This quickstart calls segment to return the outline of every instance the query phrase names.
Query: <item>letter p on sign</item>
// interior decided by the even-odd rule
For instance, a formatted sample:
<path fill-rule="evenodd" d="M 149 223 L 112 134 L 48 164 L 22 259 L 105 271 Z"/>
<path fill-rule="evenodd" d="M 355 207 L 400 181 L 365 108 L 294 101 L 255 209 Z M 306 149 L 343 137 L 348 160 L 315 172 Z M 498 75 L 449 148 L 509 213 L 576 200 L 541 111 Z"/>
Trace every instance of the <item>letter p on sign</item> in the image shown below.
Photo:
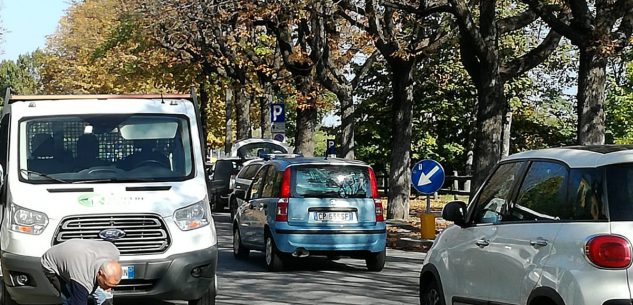
<path fill-rule="evenodd" d="M 275 123 L 276 122 L 285 122 L 285 117 L 284 104 L 271 104 L 271 113 L 270 111 L 271 118 L 271 122 Z"/>

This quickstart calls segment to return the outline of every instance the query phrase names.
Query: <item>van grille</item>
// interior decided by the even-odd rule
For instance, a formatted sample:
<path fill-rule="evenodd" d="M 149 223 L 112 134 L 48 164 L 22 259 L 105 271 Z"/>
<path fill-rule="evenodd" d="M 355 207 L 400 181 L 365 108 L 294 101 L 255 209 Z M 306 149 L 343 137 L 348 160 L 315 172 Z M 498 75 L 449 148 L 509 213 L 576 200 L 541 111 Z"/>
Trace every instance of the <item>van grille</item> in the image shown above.
<path fill-rule="evenodd" d="M 122 255 L 137 255 L 162 253 L 166 251 L 170 245 L 170 238 L 165 225 L 159 216 L 145 214 L 131 215 L 128 214 L 124 215 L 105 215 L 69 217 L 62 220 L 53 241 L 53 245 L 72 239 L 81 239 L 102 240 L 98 233 L 106 229 L 118 229 L 126 233 L 122 238 L 116 239 L 112 241 L 117 247 Z"/>
<path fill-rule="evenodd" d="M 152 290 L 155 285 L 156 280 L 134 279 L 123 279 L 114 289 L 117 293 L 136 292 L 146 292 Z"/>

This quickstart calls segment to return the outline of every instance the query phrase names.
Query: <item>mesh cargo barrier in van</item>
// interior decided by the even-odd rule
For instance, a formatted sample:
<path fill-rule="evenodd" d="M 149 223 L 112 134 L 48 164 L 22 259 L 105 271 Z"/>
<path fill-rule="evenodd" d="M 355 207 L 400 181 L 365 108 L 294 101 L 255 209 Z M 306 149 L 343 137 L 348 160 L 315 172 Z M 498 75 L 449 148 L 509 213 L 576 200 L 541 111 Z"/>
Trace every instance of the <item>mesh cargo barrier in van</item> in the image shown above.
<path fill-rule="evenodd" d="M 133 255 L 156 254 L 165 252 L 170 245 L 170 237 L 164 223 L 158 215 L 144 214 L 127 214 L 123 215 L 99 215 L 73 216 L 63 219 L 53 239 L 53 245 L 58 244 L 71 239 L 84 239 L 101 240 L 100 233 L 107 229 L 117 229 L 126 233 L 123 236 L 112 241 L 117 247 L 122 255 Z"/>

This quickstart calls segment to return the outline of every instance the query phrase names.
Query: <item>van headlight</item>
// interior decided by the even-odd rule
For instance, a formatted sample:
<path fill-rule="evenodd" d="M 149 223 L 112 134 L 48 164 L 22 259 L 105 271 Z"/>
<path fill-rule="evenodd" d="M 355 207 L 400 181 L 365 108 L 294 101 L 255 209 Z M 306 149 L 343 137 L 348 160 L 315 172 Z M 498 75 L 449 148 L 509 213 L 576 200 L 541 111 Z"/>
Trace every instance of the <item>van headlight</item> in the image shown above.
<path fill-rule="evenodd" d="M 42 233 L 46 227 L 48 223 L 48 219 L 47 215 L 41 212 L 36 211 L 24 208 L 13 204 L 11 207 L 11 213 L 10 222 L 12 231 L 35 235 L 38 235 Z"/>
<path fill-rule="evenodd" d="M 205 200 L 186 207 L 179 209 L 174 212 L 174 218 L 177 225 L 181 230 L 186 231 L 196 229 L 205 226 L 209 224 L 207 209 L 208 204 L 205 204 Z"/>

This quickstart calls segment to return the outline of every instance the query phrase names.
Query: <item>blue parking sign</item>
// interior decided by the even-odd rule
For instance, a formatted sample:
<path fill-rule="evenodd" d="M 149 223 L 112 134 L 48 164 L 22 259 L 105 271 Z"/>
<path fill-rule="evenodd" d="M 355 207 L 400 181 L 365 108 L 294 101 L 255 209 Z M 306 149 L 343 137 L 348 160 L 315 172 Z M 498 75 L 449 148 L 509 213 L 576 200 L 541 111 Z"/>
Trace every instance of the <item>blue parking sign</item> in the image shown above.
<path fill-rule="evenodd" d="M 326 142 L 326 155 L 336 155 L 336 143 L 334 139 L 327 139 Z"/>
<path fill-rule="evenodd" d="M 280 122 L 285 122 L 285 107 L 283 103 L 274 103 L 276 104 L 271 104 L 270 115 L 271 122 L 275 123 Z"/>

